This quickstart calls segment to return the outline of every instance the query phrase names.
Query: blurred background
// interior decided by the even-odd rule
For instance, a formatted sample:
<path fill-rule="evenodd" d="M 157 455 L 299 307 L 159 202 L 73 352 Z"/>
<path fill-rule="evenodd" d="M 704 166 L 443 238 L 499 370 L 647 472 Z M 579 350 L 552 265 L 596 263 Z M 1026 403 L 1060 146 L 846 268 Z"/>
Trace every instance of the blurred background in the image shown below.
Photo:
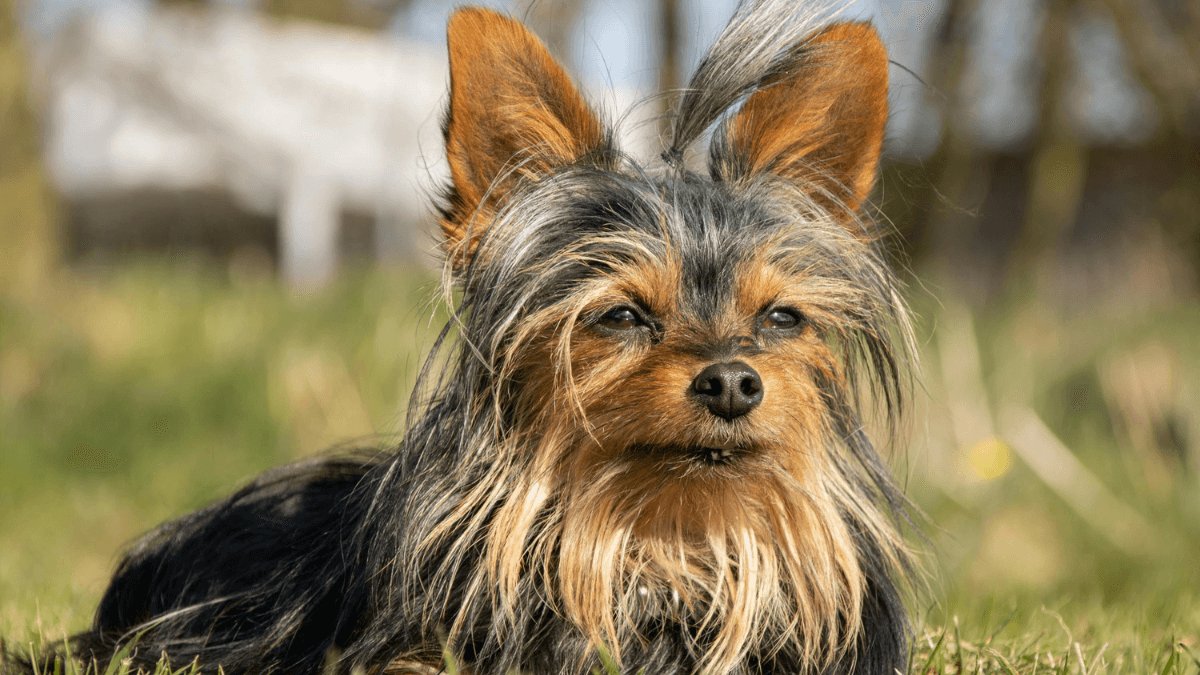
<path fill-rule="evenodd" d="M 123 545 L 153 524 L 214 500 L 265 468 L 352 441 L 379 444 L 403 427 L 403 412 L 421 352 L 440 323 L 430 202 L 445 174 L 438 127 L 447 81 L 443 33 L 452 2 L 426 0 L 0 0 L 0 635 L 60 634 L 84 626 Z M 918 601 L 918 623 L 938 626 L 957 619 L 976 636 L 1065 631 L 1106 641 L 1167 639 L 1196 651 L 1200 612 L 1200 1 L 1184 0 L 862 0 L 844 3 L 846 14 L 875 22 L 894 58 L 886 161 L 873 203 L 906 281 L 918 321 L 923 363 L 908 447 L 893 449 L 893 462 L 917 503 L 928 513 L 930 590 Z M 657 119 L 673 99 L 650 94 L 678 87 L 734 9 L 734 0 L 516 0 L 492 3 L 529 23 L 575 74 L 590 98 L 621 124 L 626 146 L 646 158 L 658 154 Z"/>

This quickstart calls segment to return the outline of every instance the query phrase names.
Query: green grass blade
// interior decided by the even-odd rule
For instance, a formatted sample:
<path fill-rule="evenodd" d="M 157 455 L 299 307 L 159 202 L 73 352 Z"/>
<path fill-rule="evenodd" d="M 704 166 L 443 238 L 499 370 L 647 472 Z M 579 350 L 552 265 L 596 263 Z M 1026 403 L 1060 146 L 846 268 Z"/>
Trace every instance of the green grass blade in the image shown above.
<path fill-rule="evenodd" d="M 1171 649 L 1171 654 L 1159 675 L 1170 675 L 1173 669 L 1176 669 L 1179 659 L 1179 650 L 1175 647 L 1173 642 Z"/>
<path fill-rule="evenodd" d="M 1187 654 L 1188 658 L 1197 666 L 1197 672 L 1200 673 L 1200 661 L 1187 645 L 1181 642 L 1177 642 L 1177 648 L 1183 649 Z"/>
<path fill-rule="evenodd" d="M 148 629 L 139 632 L 116 652 L 106 667 L 104 675 L 124 675 L 129 672 L 129 667 L 124 663 L 129 657 L 136 645 Z"/>
<path fill-rule="evenodd" d="M 606 675 L 619 675 L 620 672 L 619 667 L 615 660 L 607 649 L 603 647 L 599 647 L 598 653 L 603 669 L 602 673 Z"/>
<path fill-rule="evenodd" d="M 1018 605 L 1014 603 L 1013 607 L 1006 617 L 1001 623 L 999 627 L 994 631 L 990 635 L 987 639 L 987 644 L 991 644 L 999 635 L 1011 622 L 1017 613 Z"/>
<path fill-rule="evenodd" d="M 1008 660 L 998 651 L 989 648 L 987 651 L 994 657 L 995 657 L 1001 666 L 1005 673 L 1005 675 L 1019 675 L 1016 670 Z"/>
<path fill-rule="evenodd" d="M 956 665 L 956 675 L 963 675 L 964 669 L 964 665 L 962 651 L 962 643 L 959 624 L 957 615 L 954 618 L 954 627 L 956 651 L 955 657 Z"/>
<path fill-rule="evenodd" d="M 919 671 L 924 675 L 929 675 L 933 672 L 932 668 L 935 657 L 938 655 L 943 645 L 948 632 L 947 630 L 943 629 L 942 633 L 930 654 L 924 667 Z"/>

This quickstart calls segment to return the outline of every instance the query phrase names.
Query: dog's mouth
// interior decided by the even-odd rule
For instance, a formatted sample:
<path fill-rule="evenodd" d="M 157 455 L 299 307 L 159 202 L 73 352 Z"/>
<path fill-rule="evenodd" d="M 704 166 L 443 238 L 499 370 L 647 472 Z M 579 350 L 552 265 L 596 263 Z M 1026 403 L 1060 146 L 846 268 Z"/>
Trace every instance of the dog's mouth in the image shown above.
<path fill-rule="evenodd" d="M 747 449 L 737 446 L 696 446 L 689 449 L 688 456 L 697 461 L 710 465 L 722 465 L 734 462 L 736 458 L 744 454 Z"/>
<path fill-rule="evenodd" d="M 733 464 L 750 453 L 752 449 L 748 445 L 730 442 L 726 443 L 710 443 L 697 444 L 646 444 L 634 446 L 631 450 L 639 454 L 652 456 L 670 461 L 684 461 L 709 466 L 725 466 Z"/>

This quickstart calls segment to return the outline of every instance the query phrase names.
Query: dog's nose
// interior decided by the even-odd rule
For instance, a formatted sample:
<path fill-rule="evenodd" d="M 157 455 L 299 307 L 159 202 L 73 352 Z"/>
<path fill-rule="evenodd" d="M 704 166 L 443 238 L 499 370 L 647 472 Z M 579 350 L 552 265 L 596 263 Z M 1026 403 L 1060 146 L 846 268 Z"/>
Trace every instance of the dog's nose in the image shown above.
<path fill-rule="evenodd" d="M 711 413 L 727 420 L 731 420 L 748 413 L 761 402 L 763 395 L 763 386 L 758 373 L 747 364 L 740 362 L 728 362 L 710 365 L 697 376 L 692 385 L 692 395 L 709 409 Z"/>

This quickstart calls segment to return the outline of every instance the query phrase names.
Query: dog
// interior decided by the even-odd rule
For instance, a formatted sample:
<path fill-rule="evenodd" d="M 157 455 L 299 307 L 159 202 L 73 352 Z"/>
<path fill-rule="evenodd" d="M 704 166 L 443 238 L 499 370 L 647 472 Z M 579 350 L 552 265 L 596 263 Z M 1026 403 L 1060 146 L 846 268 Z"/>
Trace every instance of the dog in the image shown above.
<path fill-rule="evenodd" d="M 540 41 L 517 21 L 487 9 L 460 8 L 448 22 L 451 87 L 443 131 L 451 178 L 440 208 L 451 318 L 433 347 L 403 440 L 394 451 L 329 457 L 271 471 L 219 503 L 161 526 L 137 542 L 120 563 L 89 630 L 67 640 L 73 658 L 104 664 L 118 652 L 135 667 L 151 670 L 160 659 L 227 674 L 434 673 L 452 663 L 473 674 L 618 672 L 657 674 L 814 673 L 880 675 L 906 672 L 908 628 L 905 605 L 913 584 L 914 555 L 904 536 L 915 515 L 875 446 L 897 437 L 915 366 L 911 320 L 866 203 L 877 174 L 887 116 L 888 57 L 870 24 L 838 21 L 787 0 L 752 0 L 740 6 L 664 122 L 663 155 L 643 164 L 618 149 L 614 131 L 586 102 Z M 880 420 L 881 439 L 871 439 L 868 420 Z M 33 669 L 8 658 L 10 673 Z M 67 652 L 37 656 L 47 665 Z"/>

